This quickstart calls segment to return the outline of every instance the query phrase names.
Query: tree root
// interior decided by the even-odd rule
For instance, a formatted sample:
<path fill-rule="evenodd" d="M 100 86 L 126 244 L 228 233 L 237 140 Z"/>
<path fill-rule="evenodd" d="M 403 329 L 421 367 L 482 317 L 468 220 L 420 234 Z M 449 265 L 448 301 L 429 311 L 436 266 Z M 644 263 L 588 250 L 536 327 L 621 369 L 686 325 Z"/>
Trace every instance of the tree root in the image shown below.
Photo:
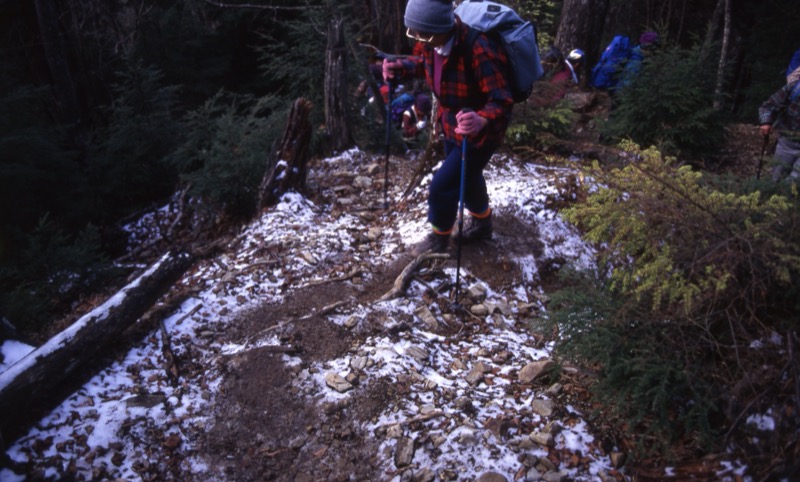
<path fill-rule="evenodd" d="M 447 259 L 451 257 L 447 254 L 437 253 L 432 253 L 428 252 L 419 256 L 406 266 L 401 273 L 396 279 L 392 288 L 382 296 L 378 301 L 386 301 L 403 295 L 411 280 L 420 264 L 428 260 L 435 259 Z"/>

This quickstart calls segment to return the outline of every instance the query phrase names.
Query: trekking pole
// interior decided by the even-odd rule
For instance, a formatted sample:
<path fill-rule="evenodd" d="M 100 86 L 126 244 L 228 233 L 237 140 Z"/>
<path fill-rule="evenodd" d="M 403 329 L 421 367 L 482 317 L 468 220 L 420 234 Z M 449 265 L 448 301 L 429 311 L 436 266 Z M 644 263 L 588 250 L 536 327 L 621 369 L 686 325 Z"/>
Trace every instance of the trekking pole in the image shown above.
<path fill-rule="evenodd" d="M 388 200 L 388 176 L 390 152 L 392 122 L 391 115 L 391 108 L 393 89 L 394 88 L 392 79 L 387 79 L 388 91 L 388 101 L 386 107 L 386 116 L 385 120 L 386 126 L 386 141 L 385 152 L 384 175 L 384 209 L 388 209 L 389 205 Z"/>
<path fill-rule="evenodd" d="M 385 152 L 384 175 L 384 209 L 389 208 L 388 197 L 388 173 L 390 152 L 391 134 L 391 107 L 393 91 L 394 90 L 393 79 L 387 79 L 388 93 L 388 101 L 386 104 L 386 115 L 385 119 L 386 125 L 386 141 Z M 366 43 L 361 43 L 358 45 L 372 50 L 378 59 L 385 59 L 391 62 L 407 58 L 409 55 L 394 54 L 390 54 L 382 51 L 373 45 Z"/>
<path fill-rule="evenodd" d="M 761 170 L 762 170 L 764 156 L 765 154 L 769 139 L 769 134 L 764 136 L 764 138 L 760 156 L 757 166 L 756 180 L 760 179 Z"/>
<path fill-rule="evenodd" d="M 462 141 L 460 184 L 458 225 L 457 256 L 457 266 L 454 308 L 459 308 L 460 275 L 461 255 L 463 240 L 463 226 L 464 200 L 467 145 L 467 137 L 465 134 Z M 461 112 L 471 112 L 473 109 L 465 108 Z"/>

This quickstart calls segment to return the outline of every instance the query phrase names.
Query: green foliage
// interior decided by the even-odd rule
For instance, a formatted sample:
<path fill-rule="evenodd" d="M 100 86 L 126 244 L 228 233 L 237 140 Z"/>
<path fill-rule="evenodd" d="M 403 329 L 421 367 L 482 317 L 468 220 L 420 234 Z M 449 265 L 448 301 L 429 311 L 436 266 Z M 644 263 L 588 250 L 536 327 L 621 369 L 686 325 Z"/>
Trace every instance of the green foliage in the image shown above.
<path fill-rule="evenodd" d="M 101 241 L 97 228 L 90 225 L 75 235 L 68 235 L 45 215 L 31 234 L 23 234 L 18 245 L 23 247 L 16 250 L 7 262 L 0 265 L 0 311 L 20 329 L 33 329 L 50 320 L 81 293 L 97 289 L 115 273 L 101 249 Z"/>
<path fill-rule="evenodd" d="M 170 156 L 169 161 L 180 171 L 182 180 L 191 185 L 191 193 L 207 201 L 210 207 L 235 216 L 247 216 L 254 212 L 258 190 L 273 143 L 280 134 L 286 115 L 285 106 L 278 98 L 270 96 L 258 99 L 247 96 L 239 96 L 221 91 L 202 106 L 187 115 L 185 122 L 188 134 L 184 143 Z"/>
<path fill-rule="evenodd" d="M 567 219 L 585 228 L 587 240 L 603 244 L 603 261 L 613 268 L 612 282 L 614 288 L 638 298 L 645 294 L 651 297 L 654 310 L 667 310 L 688 315 L 705 310 L 721 296 L 730 301 L 742 298 L 750 306 L 757 306 L 765 286 L 786 284 L 791 278 L 791 273 L 800 270 L 800 247 L 792 241 L 799 233 L 792 229 L 787 230 L 787 224 L 797 213 L 793 203 L 784 196 L 772 196 L 763 200 L 760 191 L 738 194 L 715 190 L 701 184 L 702 175 L 687 166 L 672 167 L 670 159 L 662 159 L 656 150 L 637 151 L 635 146 L 628 146 L 641 160 L 622 169 L 614 169 L 607 175 L 595 166 L 589 173 L 605 187 L 590 195 L 587 203 L 567 209 L 564 213 Z"/>
<path fill-rule="evenodd" d="M 511 0 L 504 2 L 516 10 L 522 18 L 533 21 L 537 32 L 537 38 L 541 50 L 544 46 L 553 44 L 557 32 L 563 1 L 559 0 L 535 0 Z"/>
<path fill-rule="evenodd" d="M 184 134 L 184 129 L 178 118 L 177 103 L 178 87 L 161 86 L 162 74 L 153 68 L 138 63 L 120 74 L 120 81 L 115 87 L 116 97 L 107 110 L 107 125 L 96 133 L 87 173 L 88 181 L 94 188 L 89 203 L 94 213 L 94 220 L 107 222 L 140 209 L 159 199 L 167 197 L 174 190 L 177 180 L 176 172 L 162 160 L 179 145 Z"/>
<path fill-rule="evenodd" d="M 323 75 L 325 64 L 327 25 L 325 13 L 322 9 L 310 9 L 305 10 L 301 18 L 290 20 L 284 23 L 280 31 L 271 31 L 263 33 L 260 44 L 255 48 L 260 62 L 259 68 L 263 75 L 272 80 L 276 85 L 275 94 L 291 100 L 301 97 L 309 99 L 316 105 L 323 105 L 324 84 Z"/>
<path fill-rule="evenodd" d="M 667 451 L 672 443 L 688 433 L 700 446 L 708 447 L 718 428 L 711 424 L 718 410 L 709 381 L 698 373 L 698 354 L 692 352 L 694 345 L 669 342 L 674 335 L 672 322 L 652 321 L 652 315 L 638 303 L 632 302 L 613 290 L 595 272 L 578 272 L 565 267 L 560 274 L 564 288 L 552 296 L 551 305 L 556 307 L 547 323 L 558 329 L 561 340 L 556 349 L 558 354 L 601 369 L 601 375 L 592 389 L 598 400 L 612 416 L 623 420 L 630 431 L 628 435 L 637 441 L 640 455 Z"/>
<path fill-rule="evenodd" d="M 645 55 L 639 74 L 627 77 L 630 81 L 616 93 L 615 106 L 607 123 L 602 125 L 602 131 L 605 136 L 616 140 L 628 138 L 642 146 L 655 146 L 662 152 L 685 159 L 708 159 L 718 153 L 724 139 L 724 125 L 718 112 L 713 109 L 714 71 L 713 63 L 705 61 L 699 46 L 686 50 L 670 44 Z"/>
<path fill-rule="evenodd" d="M 527 105 L 524 113 L 516 113 L 506 133 L 506 141 L 511 147 L 546 143 L 547 134 L 561 139 L 568 137 L 577 118 L 577 114 L 572 110 L 570 102 L 563 99 L 555 103 L 537 106 Z"/>
<path fill-rule="evenodd" d="M 587 274 L 588 279 L 566 283 L 570 286 L 553 299 L 554 313 L 550 316 L 565 340 L 559 350 L 567 356 L 598 366 L 602 374 L 596 389 L 606 402 L 617 408 L 632 430 L 648 430 L 667 441 L 679 436 L 690 436 L 699 444 L 707 444 L 714 432 L 722 429 L 719 408 L 723 394 L 732 392 L 741 379 L 756 371 L 761 359 L 741 356 L 741 350 L 772 331 L 796 330 L 800 312 L 795 286 L 800 276 L 800 210 L 796 190 L 773 187 L 773 195 L 751 189 L 756 185 L 717 178 L 707 179 L 687 166 L 674 167 L 674 159 L 664 158 L 653 148 L 642 152 L 634 145 L 627 145 L 632 164 L 606 171 L 596 164 L 584 173 L 598 187 L 587 190 L 585 202 L 563 210 L 564 217 L 581 228 L 586 239 L 597 245 L 599 274 Z"/>

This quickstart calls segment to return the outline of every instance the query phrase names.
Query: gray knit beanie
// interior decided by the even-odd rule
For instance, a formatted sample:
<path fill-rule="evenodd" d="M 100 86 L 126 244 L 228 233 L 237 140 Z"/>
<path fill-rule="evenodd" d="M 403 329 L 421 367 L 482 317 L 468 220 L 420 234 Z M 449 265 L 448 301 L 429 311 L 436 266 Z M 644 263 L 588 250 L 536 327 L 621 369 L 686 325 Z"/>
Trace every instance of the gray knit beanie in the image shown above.
<path fill-rule="evenodd" d="M 404 18 L 405 26 L 420 33 L 427 33 L 431 34 L 446 33 L 452 29 L 455 23 L 455 19 L 453 7 L 451 1 L 443 0 L 408 0 Z"/>

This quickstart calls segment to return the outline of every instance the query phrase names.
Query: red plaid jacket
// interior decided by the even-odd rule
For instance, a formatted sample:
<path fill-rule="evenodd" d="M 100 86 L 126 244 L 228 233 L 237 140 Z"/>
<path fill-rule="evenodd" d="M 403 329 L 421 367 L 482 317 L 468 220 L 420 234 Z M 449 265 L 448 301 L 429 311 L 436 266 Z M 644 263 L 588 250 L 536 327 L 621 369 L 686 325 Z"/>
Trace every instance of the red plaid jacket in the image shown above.
<path fill-rule="evenodd" d="M 462 138 L 454 132 L 457 126 L 455 114 L 464 108 L 470 108 L 489 121 L 485 128 L 477 135 L 469 140 L 476 148 L 492 143 L 499 146 L 503 141 L 512 114 L 513 100 L 506 76 L 508 68 L 508 58 L 503 48 L 494 40 L 483 34 L 479 35 L 472 46 L 473 52 L 470 59 L 465 54 L 464 50 L 469 28 L 456 16 L 456 33 L 451 52 L 442 64 L 441 85 L 437 98 L 439 102 L 437 120 L 441 125 L 445 138 L 458 143 Z M 428 45 L 424 45 L 421 57 L 409 57 L 403 61 L 405 77 L 424 77 L 434 91 L 434 49 Z M 466 65 L 466 60 L 472 60 L 470 65 Z"/>

